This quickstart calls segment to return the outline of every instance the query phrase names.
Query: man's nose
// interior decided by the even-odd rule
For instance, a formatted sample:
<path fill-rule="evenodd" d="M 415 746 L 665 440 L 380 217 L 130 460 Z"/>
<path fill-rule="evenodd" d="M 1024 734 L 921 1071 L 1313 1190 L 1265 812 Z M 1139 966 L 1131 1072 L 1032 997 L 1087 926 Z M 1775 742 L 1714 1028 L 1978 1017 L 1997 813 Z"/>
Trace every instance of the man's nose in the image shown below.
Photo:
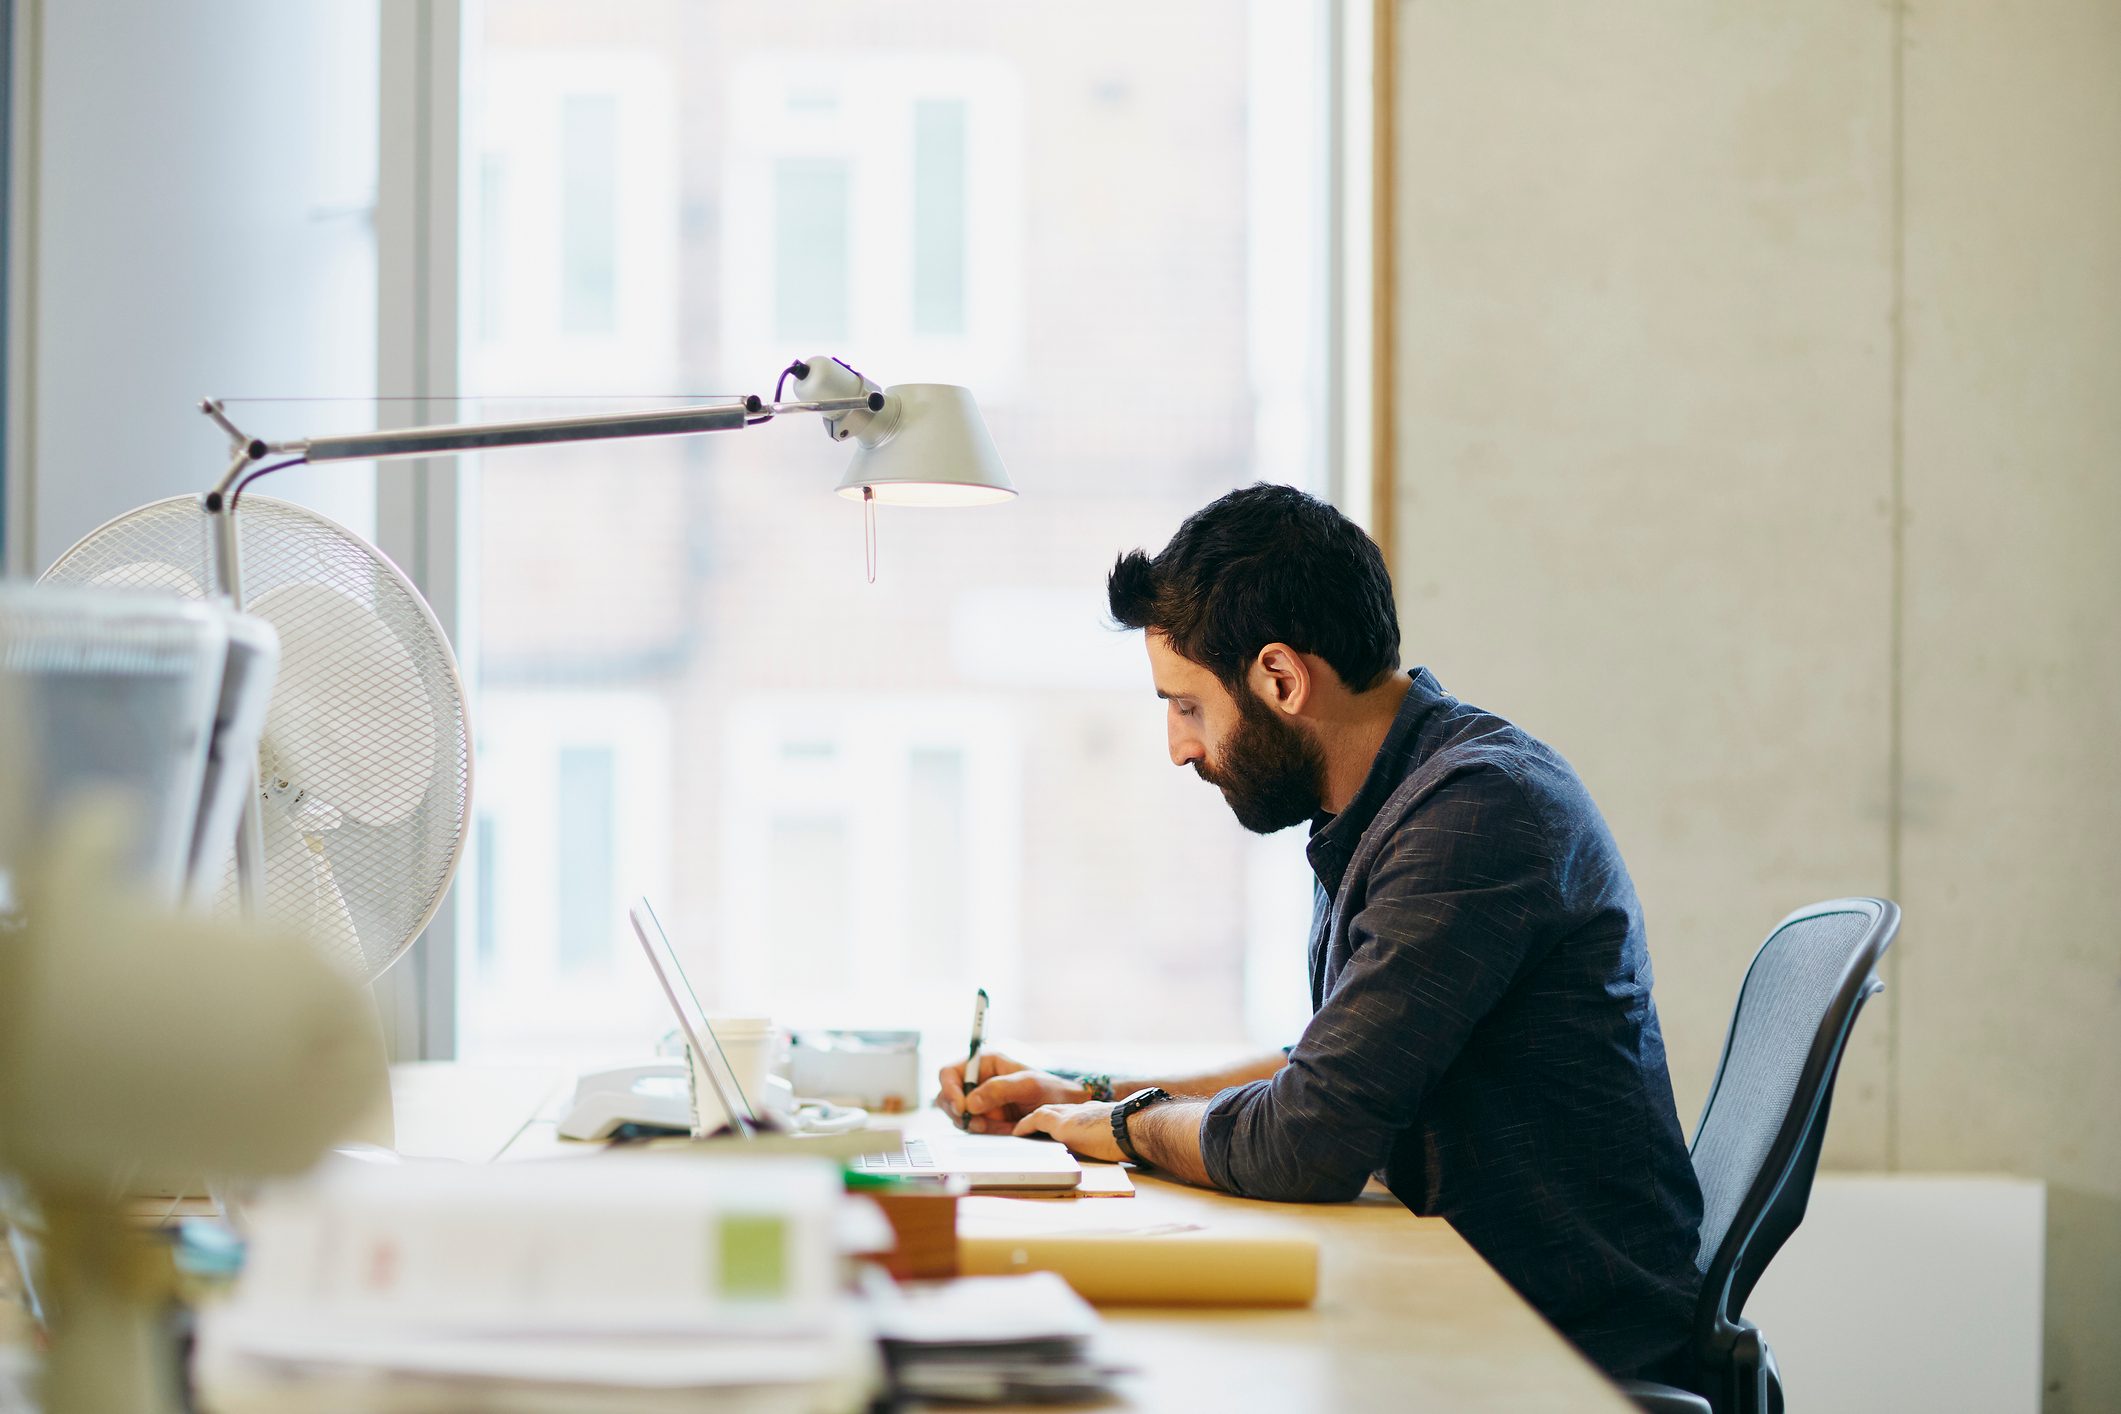
<path fill-rule="evenodd" d="M 1199 740 L 1191 735 L 1172 732 L 1169 742 L 1170 757 L 1173 765 L 1183 767 L 1206 758 L 1205 748 Z"/>

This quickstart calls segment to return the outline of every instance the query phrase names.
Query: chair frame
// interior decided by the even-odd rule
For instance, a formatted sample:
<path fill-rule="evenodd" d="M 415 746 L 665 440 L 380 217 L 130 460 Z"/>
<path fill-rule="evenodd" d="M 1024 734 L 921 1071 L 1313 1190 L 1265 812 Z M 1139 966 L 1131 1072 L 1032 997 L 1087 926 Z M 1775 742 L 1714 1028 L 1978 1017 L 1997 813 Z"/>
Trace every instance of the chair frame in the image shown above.
<path fill-rule="evenodd" d="M 1772 1352 L 1756 1327 L 1741 1316 L 1743 1306 L 1766 1267 L 1802 1220 L 1819 1160 L 1838 1069 L 1854 1024 L 1867 1001 L 1885 987 L 1875 971 L 1898 931 L 1902 910 L 1888 899 L 1849 896 L 1808 905 L 1783 917 L 1756 951 L 1740 987 L 1719 1064 L 1695 1132 L 1696 1145 L 1717 1101 L 1749 985 L 1763 955 L 1784 928 L 1827 913 L 1869 914 L 1867 930 L 1851 952 L 1801 1069 L 1790 1109 L 1706 1269 L 1690 1345 L 1701 1388 L 1718 1414 L 1767 1414 L 1782 1407 L 1780 1380 Z"/>

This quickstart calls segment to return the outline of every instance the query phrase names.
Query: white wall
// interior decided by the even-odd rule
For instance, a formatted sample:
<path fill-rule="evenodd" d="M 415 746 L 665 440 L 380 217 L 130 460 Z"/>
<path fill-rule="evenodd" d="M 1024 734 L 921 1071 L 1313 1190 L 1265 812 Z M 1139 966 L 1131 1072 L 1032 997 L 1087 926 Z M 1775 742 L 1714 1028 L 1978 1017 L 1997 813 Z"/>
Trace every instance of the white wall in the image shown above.
<path fill-rule="evenodd" d="M 1909 1168 L 2011 1169 L 2049 1179 L 2047 1380 L 2051 1411 L 2112 1410 L 2121 1404 L 2121 741 L 2121 236 L 2121 6 L 2110 0 L 2046 0 L 2019 6 L 1935 0 L 1907 11 L 1905 91 L 1906 759 L 1903 890 L 1911 927 L 1899 1001 L 1900 1159 Z"/>
<path fill-rule="evenodd" d="M 369 395 L 375 392 L 375 247 L 377 0 L 290 4 L 266 0 L 17 0 L 22 24 L 35 39 L 24 70 L 35 109 L 27 179 L 28 276 L 13 309 L 29 326 L 25 461 L 9 466 L 28 509 L 24 572 L 37 573 L 91 527 L 143 501 L 204 490 L 226 466 L 225 440 L 194 408 L 201 396 Z M 258 490 L 308 501 L 367 535 L 374 535 L 373 475 L 366 466 L 285 473 Z M 371 423 L 372 408 L 354 404 L 234 409 L 263 436 L 288 436 Z"/>
<path fill-rule="evenodd" d="M 1788 1406 L 1805 1414 L 1875 1414 L 1893 1410 L 1969 1411 L 1973 1414 L 2034 1414 L 2041 1406 L 2043 1271 L 2046 1219 L 2044 1187 L 2037 1181 L 1989 1175 L 1897 1175 L 1830 1173 L 1819 1176 L 1801 1227 L 1776 1258 L 1747 1303 L 1747 1313 L 1767 1334 L 1782 1371 Z"/>
<path fill-rule="evenodd" d="M 2048 1180 L 2047 1409 L 2110 1409 L 2121 1377 L 2121 798 L 2121 229 L 2121 8 L 2108 0 L 1860 5 L 1824 0 L 1624 4 L 1402 0 L 1399 9 L 1398 578 L 1409 660 L 1431 663 L 1447 687 L 1545 735 L 1577 764 L 1611 819 L 1643 895 L 1683 1121 L 1694 1123 L 1748 953 L 1787 908 L 1843 892 L 1894 894 L 1906 911 L 1882 996 L 1861 1019 L 1837 1096 L 1826 1158 L 1841 1167 L 2020 1172 Z"/>

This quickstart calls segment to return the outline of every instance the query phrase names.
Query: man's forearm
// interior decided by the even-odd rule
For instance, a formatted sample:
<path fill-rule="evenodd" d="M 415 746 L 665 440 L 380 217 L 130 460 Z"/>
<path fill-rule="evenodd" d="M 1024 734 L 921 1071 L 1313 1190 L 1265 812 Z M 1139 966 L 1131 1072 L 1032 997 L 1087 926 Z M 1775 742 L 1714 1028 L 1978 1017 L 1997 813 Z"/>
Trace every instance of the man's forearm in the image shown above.
<path fill-rule="evenodd" d="M 1199 1186 L 1214 1187 L 1201 1150 L 1200 1132 L 1213 1097 L 1222 1091 L 1272 1077 L 1287 1064 L 1286 1055 L 1280 1051 L 1222 1070 L 1165 1080 L 1112 1079 L 1113 1094 L 1120 1099 L 1141 1089 L 1158 1086 L 1178 1097 L 1134 1111 L 1127 1120 L 1127 1140 L 1147 1166 L 1170 1177 Z M 1016 1134 L 1045 1134 L 1064 1142 L 1079 1155 L 1116 1163 L 1123 1155 L 1109 1120 L 1116 1107 L 1114 1101 L 1046 1102 L 1016 1122 Z"/>
<path fill-rule="evenodd" d="M 1288 1061 L 1284 1052 L 1277 1050 L 1269 1054 L 1218 1070 L 1171 1078 L 1112 1078 L 1113 1094 L 1116 1099 L 1122 1099 L 1138 1090 L 1154 1086 L 1162 1088 L 1175 1096 L 1211 1098 L 1225 1089 L 1273 1077 Z"/>
<path fill-rule="evenodd" d="M 1198 1186 L 1213 1187 L 1201 1151 L 1199 1139 L 1201 1124 L 1208 1107 L 1205 1100 L 1173 1100 L 1137 1111 L 1128 1118 L 1128 1138 L 1151 1167 L 1169 1176 Z"/>

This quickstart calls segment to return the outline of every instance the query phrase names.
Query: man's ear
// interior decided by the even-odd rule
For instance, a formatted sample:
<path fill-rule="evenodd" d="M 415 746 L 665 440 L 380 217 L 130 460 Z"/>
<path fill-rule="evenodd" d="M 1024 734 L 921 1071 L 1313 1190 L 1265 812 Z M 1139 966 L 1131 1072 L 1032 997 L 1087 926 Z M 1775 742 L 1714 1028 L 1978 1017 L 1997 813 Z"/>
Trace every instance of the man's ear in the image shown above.
<path fill-rule="evenodd" d="M 1300 654 L 1286 644 L 1275 641 L 1260 649 L 1248 675 L 1252 689 L 1271 707 L 1289 715 L 1299 714 L 1308 701 L 1312 683 L 1310 670 Z"/>

